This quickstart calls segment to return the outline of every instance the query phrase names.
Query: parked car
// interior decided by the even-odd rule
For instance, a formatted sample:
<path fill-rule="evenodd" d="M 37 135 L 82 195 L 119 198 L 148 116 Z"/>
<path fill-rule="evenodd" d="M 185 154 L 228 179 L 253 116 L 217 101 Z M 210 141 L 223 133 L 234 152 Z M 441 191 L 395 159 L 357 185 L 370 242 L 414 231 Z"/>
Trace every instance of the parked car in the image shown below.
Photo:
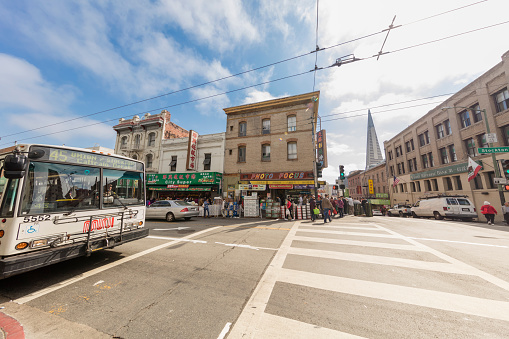
<path fill-rule="evenodd" d="M 424 199 L 417 202 L 411 210 L 413 218 L 424 217 L 433 217 L 438 220 L 445 218 L 443 217 L 462 219 L 460 220 L 470 221 L 474 218 L 478 217 L 473 203 L 465 196 L 446 196 L 442 197 L 436 197 Z"/>
<path fill-rule="evenodd" d="M 412 215 L 411 214 L 411 207 L 410 205 L 402 204 L 398 204 L 400 205 L 395 205 L 387 211 L 387 216 L 398 216 L 403 217 Z"/>
<path fill-rule="evenodd" d="M 383 216 L 382 212 L 378 209 L 374 209 L 372 210 L 373 216 Z"/>
<path fill-rule="evenodd" d="M 190 220 L 192 216 L 193 217 L 199 216 L 199 207 L 191 204 L 187 202 L 179 200 L 163 200 L 159 201 L 156 201 L 148 206 L 146 209 L 146 219 L 164 219 L 170 222 L 180 219 Z"/>

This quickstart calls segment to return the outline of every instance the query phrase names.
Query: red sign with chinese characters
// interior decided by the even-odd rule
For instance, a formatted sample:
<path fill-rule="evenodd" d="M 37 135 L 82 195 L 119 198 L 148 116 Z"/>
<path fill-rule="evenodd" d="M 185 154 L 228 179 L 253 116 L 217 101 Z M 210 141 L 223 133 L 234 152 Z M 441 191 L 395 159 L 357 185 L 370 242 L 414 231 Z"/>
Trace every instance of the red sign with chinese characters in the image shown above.
<path fill-rule="evenodd" d="M 189 133 L 188 149 L 186 167 L 187 170 L 195 170 L 196 172 L 198 165 L 198 161 L 197 140 L 199 135 L 196 131 L 190 130 Z"/>

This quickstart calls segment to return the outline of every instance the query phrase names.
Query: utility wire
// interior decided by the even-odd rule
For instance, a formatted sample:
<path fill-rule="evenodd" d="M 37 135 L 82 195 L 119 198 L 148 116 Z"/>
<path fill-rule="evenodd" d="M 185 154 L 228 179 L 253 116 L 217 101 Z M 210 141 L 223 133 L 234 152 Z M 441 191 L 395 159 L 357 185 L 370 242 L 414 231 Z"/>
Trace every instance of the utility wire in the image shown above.
<path fill-rule="evenodd" d="M 347 44 L 374 36 L 386 32 L 385 28 L 384 30 L 366 35 L 353 39 L 320 49 L 317 45 L 316 50 L 289 58 L 285 59 L 269 64 L 241 72 L 217 79 L 170 92 L 122 105 L 96 112 L 65 120 L 59 122 L 37 127 L 23 131 L 2 136 L 0 139 L 33 131 L 77 120 L 96 115 L 127 107 L 152 100 L 179 93 L 203 86 L 212 84 L 221 81 L 259 70 L 304 57 L 305 56 L 341 46 Z M 407 25 L 426 20 L 442 15 L 487 1 L 488 0 L 485 0 L 444 12 L 406 24 Z M 317 29 L 316 36 L 318 36 L 318 3 L 317 6 Z M 405 26 L 400 24 L 397 28 Z M 316 65 L 317 55 L 315 58 L 315 67 Z"/>
<path fill-rule="evenodd" d="M 235 92 L 254 87 L 267 84 L 278 81 L 300 76 L 316 70 L 312 70 L 272 80 L 263 82 L 253 85 L 247 86 L 240 88 L 204 97 L 172 105 L 168 105 L 164 107 L 143 112 L 149 112 L 156 111 L 162 109 L 174 107 L 199 101 Z M 447 39 L 493 27 L 500 25 L 509 23 L 509 21 L 504 22 L 484 27 L 466 32 L 457 34 L 439 39 L 423 43 L 418 44 L 411 46 L 388 52 L 384 52 L 383 54 L 396 53 L 405 50 L 418 47 L 432 43 L 441 41 Z M 56 132 L 46 134 L 23 139 L 20 140 L 28 140 L 41 137 L 55 134 L 62 133 L 72 130 L 97 125 L 102 123 L 114 121 L 120 119 L 118 118 L 108 120 L 96 123 L 78 127 Z M 367 60 L 379 56 L 377 54 L 370 57 L 352 60 L 357 61 Z M 324 68 L 318 68 L 318 70 L 328 69 L 331 66 Z M 0 144 L 1 145 L 7 145 L 12 143 L 8 143 Z M 25 133 L 23 132 L 19 133 L 16 134 Z M 75 120 L 80 118 L 75 118 Z M 60 123 L 56 123 L 55 125 Z"/>
<path fill-rule="evenodd" d="M 315 41 L 316 51 L 318 51 L 320 50 L 318 44 L 318 35 L 319 15 L 319 0 L 317 0 L 317 4 L 316 21 L 316 36 Z M 315 62 L 314 69 L 315 69 L 313 77 L 313 92 L 315 91 L 316 77 L 316 70 L 318 69 L 317 64 L 318 53 L 315 53 Z"/>

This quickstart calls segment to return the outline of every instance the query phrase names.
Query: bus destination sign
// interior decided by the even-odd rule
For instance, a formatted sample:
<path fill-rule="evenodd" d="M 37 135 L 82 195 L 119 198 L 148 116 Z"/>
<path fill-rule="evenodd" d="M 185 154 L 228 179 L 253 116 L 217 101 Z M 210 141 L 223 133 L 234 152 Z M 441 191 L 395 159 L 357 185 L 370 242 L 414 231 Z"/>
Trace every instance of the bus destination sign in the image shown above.
<path fill-rule="evenodd" d="M 141 163 L 125 159 L 100 154 L 63 149 L 33 146 L 31 150 L 41 149 L 44 150 L 44 155 L 38 159 L 43 160 L 61 162 L 99 167 L 112 168 L 126 170 L 142 171 L 143 167 Z"/>

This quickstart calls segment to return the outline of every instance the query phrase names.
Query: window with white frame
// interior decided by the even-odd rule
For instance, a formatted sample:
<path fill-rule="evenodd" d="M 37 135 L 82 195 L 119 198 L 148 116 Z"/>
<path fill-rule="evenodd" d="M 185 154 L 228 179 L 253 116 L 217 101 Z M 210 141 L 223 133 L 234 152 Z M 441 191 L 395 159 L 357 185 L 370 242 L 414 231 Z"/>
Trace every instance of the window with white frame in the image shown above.
<path fill-rule="evenodd" d="M 149 134 L 148 139 L 148 146 L 155 146 L 155 140 L 156 134 L 153 132 Z"/>
<path fill-rule="evenodd" d="M 288 142 L 287 147 L 287 159 L 291 160 L 292 159 L 297 159 L 297 142 Z"/>
<path fill-rule="evenodd" d="M 263 119 L 262 122 L 262 134 L 270 134 L 270 119 Z"/>
<path fill-rule="evenodd" d="M 470 111 L 469 110 L 465 110 L 459 113 L 461 128 L 465 128 L 471 125 Z"/>
<path fill-rule="evenodd" d="M 287 120 L 288 132 L 296 131 L 296 117 L 295 115 L 291 115 L 287 117 Z"/>
<path fill-rule="evenodd" d="M 509 93 L 507 88 L 505 88 L 498 92 L 493 95 L 494 100 L 495 102 L 497 113 L 508 109 L 509 107 Z"/>

